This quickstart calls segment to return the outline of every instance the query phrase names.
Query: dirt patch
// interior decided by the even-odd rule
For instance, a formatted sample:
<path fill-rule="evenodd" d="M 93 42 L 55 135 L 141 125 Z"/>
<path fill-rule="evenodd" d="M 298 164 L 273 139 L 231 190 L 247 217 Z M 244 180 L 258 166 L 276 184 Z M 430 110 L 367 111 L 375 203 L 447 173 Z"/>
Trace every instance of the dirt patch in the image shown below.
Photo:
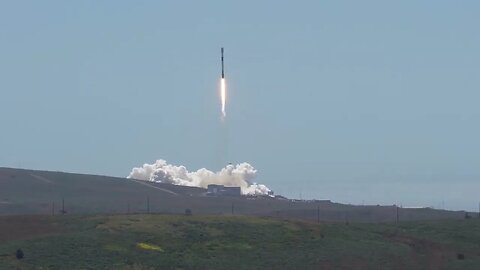
<path fill-rule="evenodd" d="M 139 180 L 132 180 L 135 182 L 143 185 L 148 186 L 155 189 L 160 190 L 167 193 L 168 193 L 176 196 L 180 194 L 178 194 L 172 191 L 162 188 L 155 186 L 150 184 L 145 181 Z"/>
<path fill-rule="evenodd" d="M 38 236 L 52 234 L 61 232 L 65 230 L 63 225 L 57 222 L 53 219 L 42 216 L 13 216 L 9 217 L 0 217 L 0 243 L 14 240 L 18 240 L 27 239 Z"/>
<path fill-rule="evenodd" d="M 48 184 L 53 184 L 53 183 L 50 179 L 37 175 L 34 174 L 30 174 L 32 177 L 38 180 Z"/>

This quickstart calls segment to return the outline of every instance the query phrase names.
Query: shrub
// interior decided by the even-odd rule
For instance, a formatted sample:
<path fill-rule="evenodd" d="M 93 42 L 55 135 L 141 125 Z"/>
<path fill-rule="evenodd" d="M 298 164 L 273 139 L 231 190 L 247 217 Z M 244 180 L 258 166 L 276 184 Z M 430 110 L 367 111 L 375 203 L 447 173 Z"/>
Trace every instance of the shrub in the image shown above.
<path fill-rule="evenodd" d="M 24 258 L 24 252 L 20 249 L 18 249 L 15 254 L 16 258 L 19 259 L 19 260 Z"/>

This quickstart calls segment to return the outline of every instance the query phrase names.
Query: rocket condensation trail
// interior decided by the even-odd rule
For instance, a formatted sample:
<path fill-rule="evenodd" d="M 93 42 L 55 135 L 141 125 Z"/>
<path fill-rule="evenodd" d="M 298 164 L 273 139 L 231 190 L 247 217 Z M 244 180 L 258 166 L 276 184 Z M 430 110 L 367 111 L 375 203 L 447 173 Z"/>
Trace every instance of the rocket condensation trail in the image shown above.
<path fill-rule="evenodd" d="M 221 100 L 222 118 L 223 120 L 226 116 L 225 106 L 226 104 L 226 88 L 224 74 L 224 49 L 222 46 L 221 51 L 221 64 L 222 68 L 221 79 L 221 87 L 220 92 Z"/>

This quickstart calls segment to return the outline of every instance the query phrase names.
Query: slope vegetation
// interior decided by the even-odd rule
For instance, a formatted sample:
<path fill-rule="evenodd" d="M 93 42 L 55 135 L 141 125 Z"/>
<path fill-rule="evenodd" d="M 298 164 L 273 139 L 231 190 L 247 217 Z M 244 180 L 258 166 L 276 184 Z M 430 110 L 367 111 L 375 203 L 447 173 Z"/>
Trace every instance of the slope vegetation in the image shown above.
<path fill-rule="evenodd" d="M 87 216 L 61 216 L 53 217 L 31 216 L 0 217 L 0 269 L 480 269 L 480 219 L 455 221 L 406 222 L 398 224 L 319 224 L 302 221 L 292 221 L 270 218 L 260 218 L 240 216 L 225 217 L 215 216 L 136 215 Z M 26 256 L 19 261 L 14 254 L 19 247 Z"/>

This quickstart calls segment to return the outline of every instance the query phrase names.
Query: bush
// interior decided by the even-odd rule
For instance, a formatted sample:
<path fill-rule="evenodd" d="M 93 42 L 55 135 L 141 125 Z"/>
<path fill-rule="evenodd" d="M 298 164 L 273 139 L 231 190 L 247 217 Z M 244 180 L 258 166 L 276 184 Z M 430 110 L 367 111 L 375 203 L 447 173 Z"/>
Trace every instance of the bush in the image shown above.
<path fill-rule="evenodd" d="M 24 254 L 22 250 L 20 249 L 18 249 L 15 254 L 16 258 L 19 259 L 19 260 L 24 258 Z"/>

